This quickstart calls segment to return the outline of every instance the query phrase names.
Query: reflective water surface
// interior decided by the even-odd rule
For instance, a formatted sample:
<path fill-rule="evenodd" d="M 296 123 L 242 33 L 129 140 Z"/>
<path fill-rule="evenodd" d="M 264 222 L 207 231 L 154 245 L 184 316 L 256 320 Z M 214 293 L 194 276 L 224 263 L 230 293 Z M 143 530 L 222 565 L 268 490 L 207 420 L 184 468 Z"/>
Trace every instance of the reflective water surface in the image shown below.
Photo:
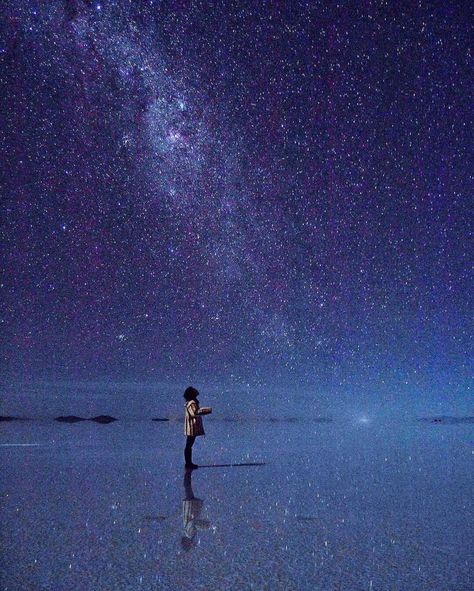
<path fill-rule="evenodd" d="M 157 589 L 176 590 L 279 589 L 459 591 L 473 589 L 473 425 L 458 425 L 350 423 L 251 423 L 207 421 L 205 437 L 197 438 L 192 459 L 201 467 L 191 472 L 184 472 L 182 425 L 176 422 L 120 421 L 107 425 L 88 423 L 66 424 L 36 421 L 0 424 L 0 455 L 3 469 L 0 476 L 1 518 L 0 588 L 6 590 L 40 590 Z"/>

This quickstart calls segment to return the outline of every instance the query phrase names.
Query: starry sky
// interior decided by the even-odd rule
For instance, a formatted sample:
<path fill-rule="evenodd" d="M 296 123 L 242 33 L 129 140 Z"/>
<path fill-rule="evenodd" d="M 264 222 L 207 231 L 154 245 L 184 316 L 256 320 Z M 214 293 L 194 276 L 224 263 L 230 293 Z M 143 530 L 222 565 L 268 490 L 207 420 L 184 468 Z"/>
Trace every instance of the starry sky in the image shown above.
<path fill-rule="evenodd" d="M 2 374 L 10 379 L 142 380 L 202 387 L 212 383 L 227 388 L 258 385 L 266 392 L 298 392 L 371 397 L 391 403 L 413 396 L 432 404 L 470 405 L 469 377 L 472 370 L 472 249 L 471 234 L 473 175 L 473 18 L 471 2 L 421 1 L 157 1 L 12 0 L 3 3 L 0 48 L 2 180 Z"/>

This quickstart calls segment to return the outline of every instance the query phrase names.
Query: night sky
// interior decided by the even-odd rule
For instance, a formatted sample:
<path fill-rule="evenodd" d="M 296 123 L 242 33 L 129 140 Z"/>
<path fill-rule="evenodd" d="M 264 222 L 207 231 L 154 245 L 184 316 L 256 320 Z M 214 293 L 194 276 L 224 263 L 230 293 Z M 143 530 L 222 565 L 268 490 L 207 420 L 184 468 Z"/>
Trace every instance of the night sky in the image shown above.
<path fill-rule="evenodd" d="M 372 2 L 117 1 L 111 2 L 11 0 L 3 3 L 0 50 L 2 181 L 2 374 L 9 380 L 134 380 L 181 386 L 214 384 L 228 390 L 255 386 L 291 401 L 294 392 L 332 396 L 367 397 L 392 403 L 416 397 L 428 405 L 464 409 L 473 401 L 468 379 L 472 369 L 472 248 L 470 223 L 473 186 L 473 16 L 471 2 L 422 1 Z"/>

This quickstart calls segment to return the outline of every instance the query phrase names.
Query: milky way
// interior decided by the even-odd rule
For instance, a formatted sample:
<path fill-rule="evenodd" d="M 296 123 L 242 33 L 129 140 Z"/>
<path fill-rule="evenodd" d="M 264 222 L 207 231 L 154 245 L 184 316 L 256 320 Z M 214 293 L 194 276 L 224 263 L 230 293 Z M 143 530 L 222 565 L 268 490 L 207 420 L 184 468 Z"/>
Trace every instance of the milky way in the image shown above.
<path fill-rule="evenodd" d="M 0 52 L 2 97 L 1 143 L 7 157 L 2 160 L 3 332 L 2 356 L 8 377 L 86 377 L 218 380 L 228 384 L 257 380 L 271 389 L 279 384 L 333 384 L 346 389 L 365 381 L 375 392 L 389 382 L 446 397 L 459 390 L 464 395 L 470 354 L 471 300 L 469 209 L 472 196 L 472 15 L 467 2 L 131 2 L 31 1 L 16 0 L 4 3 Z"/>

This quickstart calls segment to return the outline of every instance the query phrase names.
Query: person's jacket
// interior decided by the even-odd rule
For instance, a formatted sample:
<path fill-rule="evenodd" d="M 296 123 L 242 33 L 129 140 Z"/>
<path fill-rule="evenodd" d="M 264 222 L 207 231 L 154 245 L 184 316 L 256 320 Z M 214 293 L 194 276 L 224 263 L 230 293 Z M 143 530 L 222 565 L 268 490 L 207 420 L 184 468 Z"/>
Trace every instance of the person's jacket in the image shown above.
<path fill-rule="evenodd" d="M 195 400 L 190 400 L 185 403 L 185 424 L 184 429 L 185 435 L 190 436 L 198 436 L 205 435 L 202 419 L 199 413 L 199 403 Z"/>

